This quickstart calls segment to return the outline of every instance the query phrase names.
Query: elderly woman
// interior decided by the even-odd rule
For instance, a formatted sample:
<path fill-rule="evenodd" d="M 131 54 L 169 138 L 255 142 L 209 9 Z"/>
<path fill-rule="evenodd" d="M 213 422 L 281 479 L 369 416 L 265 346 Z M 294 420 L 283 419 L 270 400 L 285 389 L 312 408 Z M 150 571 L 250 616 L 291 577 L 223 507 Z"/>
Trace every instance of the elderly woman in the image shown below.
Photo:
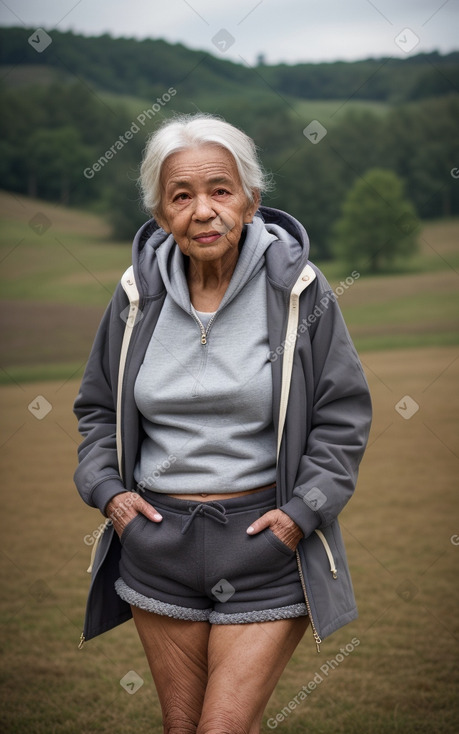
<path fill-rule="evenodd" d="M 123 277 L 100 325 L 75 406 L 83 441 L 75 481 L 85 502 L 100 509 L 107 519 L 93 558 L 92 578 L 82 642 L 133 617 L 149 663 L 162 709 L 164 730 L 170 734 L 254 734 L 259 731 L 265 706 L 284 668 L 309 625 L 318 648 L 320 640 L 356 617 L 355 602 L 337 517 L 352 495 L 369 428 L 371 407 L 366 381 L 331 288 L 319 270 L 308 262 L 308 237 L 300 223 L 284 212 L 259 205 L 266 184 L 253 141 L 237 128 L 210 115 L 179 116 L 164 124 L 149 140 L 140 174 L 145 204 L 154 217 L 139 230 L 133 245 L 133 265 Z"/>

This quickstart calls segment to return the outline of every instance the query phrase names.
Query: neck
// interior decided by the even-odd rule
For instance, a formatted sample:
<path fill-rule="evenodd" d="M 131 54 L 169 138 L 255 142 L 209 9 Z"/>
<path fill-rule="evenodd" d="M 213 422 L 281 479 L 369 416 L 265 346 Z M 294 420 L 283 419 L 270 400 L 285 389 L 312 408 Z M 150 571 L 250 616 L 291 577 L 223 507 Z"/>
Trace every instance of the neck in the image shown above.
<path fill-rule="evenodd" d="M 219 305 L 228 286 L 237 263 L 239 252 L 237 250 L 228 252 L 225 257 L 215 261 L 204 262 L 190 257 L 187 278 L 191 301 L 197 310 L 216 310 Z"/>

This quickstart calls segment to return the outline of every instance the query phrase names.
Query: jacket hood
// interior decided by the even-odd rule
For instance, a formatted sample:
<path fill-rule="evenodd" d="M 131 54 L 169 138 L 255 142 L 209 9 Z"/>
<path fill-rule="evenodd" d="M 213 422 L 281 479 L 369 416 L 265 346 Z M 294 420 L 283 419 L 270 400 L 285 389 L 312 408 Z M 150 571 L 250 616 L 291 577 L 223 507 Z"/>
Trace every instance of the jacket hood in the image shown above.
<path fill-rule="evenodd" d="M 239 246 L 240 252 L 231 280 L 220 304 L 219 309 L 223 308 L 228 303 L 240 292 L 247 282 L 257 274 L 263 266 L 265 260 L 264 253 L 277 238 L 277 234 L 269 232 L 267 228 L 259 217 L 255 217 L 252 223 L 244 227 Z M 191 308 L 188 285 L 186 279 L 185 262 L 186 258 L 176 244 L 173 236 L 169 235 L 165 241 L 156 250 L 156 257 L 162 279 L 168 292 L 180 307 L 189 313 Z"/>
<path fill-rule="evenodd" d="M 253 222 L 245 226 L 245 241 L 242 250 L 247 242 L 253 241 L 254 230 L 259 230 L 259 218 L 264 224 L 265 231 L 271 240 L 259 254 L 264 254 L 268 279 L 279 289 L 290 290 L 308 261 L 309 253 L 309 238 L 303 226 L 294 217 L 280 210 L 262 206 L 257 212 Z M 161 276 L 158 258 L 158 248 L 164 244 L 166 249 L 172 250 L 173 240 L 158 224 L 154 219 L 150 219 L 139 230 L 134 238 L 132 255 L 135 278 L 141 296 L 155 297 L 164 291 L 165 285 Z M 262 236 L 263 241 L 266 245 L 266 237 Z"/>

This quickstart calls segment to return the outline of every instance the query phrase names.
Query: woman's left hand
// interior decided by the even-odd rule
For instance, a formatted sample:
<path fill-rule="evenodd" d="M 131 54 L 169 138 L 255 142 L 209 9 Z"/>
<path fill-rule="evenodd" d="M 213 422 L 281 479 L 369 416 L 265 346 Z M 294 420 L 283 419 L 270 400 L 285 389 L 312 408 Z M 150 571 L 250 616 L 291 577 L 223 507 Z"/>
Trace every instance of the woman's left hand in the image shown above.
<path fill-rule="evenodd" d="M 299 541 L 304 535 L 302 531 L 296 523 L 285 513 L 281 509 L 276 509 L 267 512 L 254 522 L 251 525 L 247 530 L 248 535 L 253 535 L 269 527 L 274 534 L 286 545 L 292 550 L 295 551 Z"/>

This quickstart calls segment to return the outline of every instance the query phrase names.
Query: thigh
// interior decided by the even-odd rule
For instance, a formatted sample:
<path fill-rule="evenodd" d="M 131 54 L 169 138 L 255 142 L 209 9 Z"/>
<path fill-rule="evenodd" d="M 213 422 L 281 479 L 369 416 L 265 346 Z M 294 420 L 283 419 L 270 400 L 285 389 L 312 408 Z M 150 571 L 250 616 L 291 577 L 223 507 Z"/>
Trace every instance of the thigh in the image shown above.
<path fill-rule="evenodd" d="M 208 652 L 208 681 L 198 730 L 199 734 L 209 734 L 216 732 L 230 731 L 234 734 L 257 734 L 260 730 L 263 712 L 283 670 L 301 639 L 308 625 L 308 617 L 302 617 L 252 624 L 230 625 L 214 625 L 210 633 Z"/>
<path fill-rule="evenodd" d="M 199 721 L 208 678 L 207 655 L 210 626 L 208 622 L 195 622 L 179 620 L 148 612 L 136 607 L 131 607 L 135 623 L 149 663 L 161 706 L 165 730 L 171 734 L 194 734 Z"/>

